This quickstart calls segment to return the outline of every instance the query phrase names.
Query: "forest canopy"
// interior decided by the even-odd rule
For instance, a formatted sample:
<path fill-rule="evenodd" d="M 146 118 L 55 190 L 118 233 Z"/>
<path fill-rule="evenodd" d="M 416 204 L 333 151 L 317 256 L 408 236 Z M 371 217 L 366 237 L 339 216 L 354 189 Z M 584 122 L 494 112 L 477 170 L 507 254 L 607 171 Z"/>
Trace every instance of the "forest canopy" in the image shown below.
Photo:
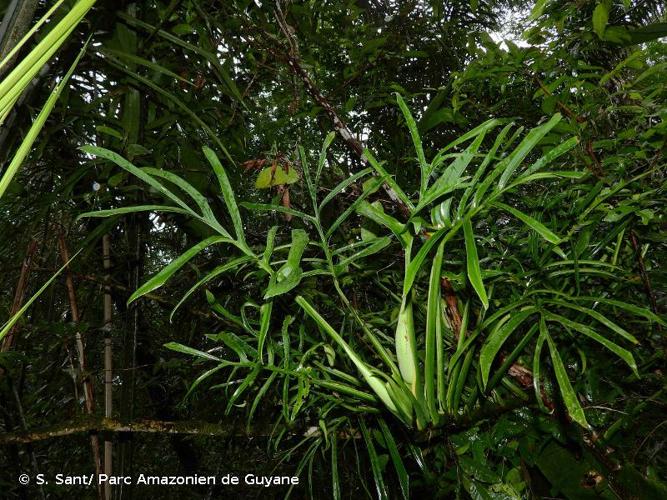
<path fill-rule="evenodd" d="M 276 498 L 649 499 L 667 498 L 665 233 L 667 122 L 667 15 L 664 2 L 645 0 L 441 0 L 213 1 L 5 0 L 0 2 L 0 487 L 2 498 Z"/>

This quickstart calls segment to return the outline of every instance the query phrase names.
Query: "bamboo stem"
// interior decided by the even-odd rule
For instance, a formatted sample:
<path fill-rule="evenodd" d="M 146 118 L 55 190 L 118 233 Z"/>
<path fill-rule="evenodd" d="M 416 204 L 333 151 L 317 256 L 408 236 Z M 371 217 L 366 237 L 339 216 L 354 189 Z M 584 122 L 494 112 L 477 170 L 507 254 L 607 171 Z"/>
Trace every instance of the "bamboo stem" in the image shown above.
<path fill-rule="evenodd" d="M 103 329 L 105 333 L 104 344 L 104 412 L 105 418 L 109 419 L 112 417 L 113 409 L 112 386 L 113 388 L 113 371 L 112 367 L 113 357 L 113 350 L 111 334 L 112 320 L 112 302 L 111 289 L 108 283 L 110 281 L 111 255 L 110 235 L 105 234 L 102 239 L 103 266 L 105 273 L 105 282 L 107 283 L 104 288 L 103 315 Z M 104 473 L 108 476 L 112 475 L 113 448 L 111 439 L 107 438 L 104 442 Z M 111 500 L 111 486 L 107 481 L 104 488 L 104 495 L 106 500 Z"/>
<path fill-rule="evenodd" d="M 78 328 L 80 317 L 78 305 L 70 267 L 68 265 L 65 271 L 65 279 L 72 319 L 72 322 L 77 326 L 75 337 L 80 376 L 81 376 L 84 394 L 85 409 L 87 414 L 92 415 L 94 412 L 94 393 L 91 379 L 86 367 L 85 354 L 84 346 L 81 334 Z M 101 460 L 99 442 L 99 438 L 97 434 L 93 433 L 90 437 L 91 447 L 96 475 L 99 477 L 101 470 Z M 61 232 L 58 243 L 63 263 L 69 262 L 70 257 L 66 242 L 63 234 Z M 98 497 L 103 498 L 101 486 L 98 481 Z"/>
<path fill-rule="evenodd" d="M 13 317 L 22 307 L 26 290 L 28 285 L 28 280 L 30 272 L 32 268 L 33 258 L 37 250 L 38 245 L 37 240 L 33 239 L 29 244 L 26 253 L 22 266 L 20 275 L 17 284 L 12 305 L 10 311 L 9 318 Z M 0 347 L 0 352 L 7 352 L 12 348 L 14 341 L 14 336 L 16 325 L 6 335 Z M 0 375 L 3 373 L 0 369 Z"/>

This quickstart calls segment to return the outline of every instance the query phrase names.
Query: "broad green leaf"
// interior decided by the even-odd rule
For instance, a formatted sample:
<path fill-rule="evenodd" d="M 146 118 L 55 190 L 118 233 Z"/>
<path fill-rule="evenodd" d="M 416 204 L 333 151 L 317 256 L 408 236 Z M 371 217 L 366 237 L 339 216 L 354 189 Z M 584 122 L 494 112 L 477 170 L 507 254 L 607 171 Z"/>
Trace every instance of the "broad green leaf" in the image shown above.
<path fill-rule="evenodd" d="M 641 26 L 628 32 L 631 44 L 637 44 L 644 43 L 661 38 L 667 37 L 667 22 L 657 22 L 642 26 Z"/>
<path fill-rule="evenodd" d="M 535 20 L 542 16 L 542 15 L 547 4 L 549 0 L 537 0 L 531 11 L 529 18 L 529 20 Z"/>
<path fill-rule="evenodd" d="M 259 189 L 267 189 L 274 186 L 294 184 L 299 180 L 299 175 L 295 168 L 291 168 L 286 172 L 283 166 L 277 165 L 274 167 L 267 167 L 260 171 L 256 179 L 255 187 Z"/>
<path fill-rule="evenodd" d="M 248 362 L 250 356 L 250 359 L 254 359 L 257 355 L 257 350 L 253 348 L 250 344 L 232 332 L 223 332 L 225 331 L 214 334 L 206 334 L 206 337 L 215 342 L 222 342 L 239 356 L 240 362 Z"/>
<path fill-rule="evenodd" d="M 578 296 L 576 299 L 603 303 L 615 307 L 625 310 L 635 315 L 644 317 L 649 320 L 660 324 L 667 327 L 667 322 L 648 309 L 637 306 L 618 300 L 601 297 Z"/>
<path fill-rule="evenodd" d="M 600 39 L 604 39 L 605 29 L 607 25 L 609 16 L 609 11 L 604 1 L 597 4 L 593 12 L 592 21 L 594 31 Z"/>
<path fill-rule="evenodd" d="M 432 162 L 432 167 L 440 162 L 440 157 L 450 150 L 462 143 L 477 136 L 482 133 L 485 133 L 503 123 L 503 120 L 494 119 L 490 119 L 471 130 L 460 136 L 456 139 L 440 150 Z"/>
<path fill-rule="evenodd" d="M 470 282 L 476 292 L 482 303 L 484 308 L 488 309 L 489 304 L 487 294 L 483 284 L 479 260 L 470 218 L 466 217 L 463 221 L 463 228 L 465 240 L 467 271 L 467 275 Z"/>
<path fill-rule="evenodd" d="M 344 268 L 357 260 L 373 255 L 379 252 L 385 248 L 389 245 L 391 241 L 391 237 L 384 237 L 382 238 L 378 238 L 365 248 L 358 252 L 340 261 L 337 265 L 337 267 Z"/>
<path fill-rule="evenodd" d="M 463 216 L 464 210 L 466 204 L 478 185 L 480 180 L 485 172 L 488 165 L 495 159 L 498 150 L 505 140 L 505 138 L 513 126 L 513 123 L 508 123 L 498 134 L 491 148 L 485 156 L 482 162 L 476 170 L 470 184 L 466 189 L 460 200 L 458 211 L 459 216 Z"/>
<path fill-rule="evenodd" d="M 537 340 L 533 356 L 533 387 L 536 400 L 540 409 L 547 414 L 550 413 L 543 401 L 543 394 L 541 386 L 541 354 L 548 332 L 543 314 L 541 315 L 539 325 L 540 334 Z"/>
<path fill-rule="evenodd" d="M 267 233 L 266 243 L 262 259 L 266 266 L 270 266 L 270 260 L 273 253 L 275 242 L 275 238 L 278 230 L 278 226 L 272 226 Z"/>
<path fill-rule="evenodd" d="M 408 244 L 408 239 L 410 239 L 410 235 L 405 231 L 406 227 L 395 218 L 385 213 L 380 203 L 369 203 L 364 201 L 358 205 L 357 212 L 365 217 L 380 225 L 387 227 L 391 232 L 395 234 L 404 247 Z"/>
<path fill-rule="evenodd" d="M 264 296 L 265 300 L 288 292 L 293 289 L 300 283 L 302 276 L 302 270 L 300 266 L 301 258 L 309 240 L 306 231 L 299 229 L 292 230 L 292 242 L 289 252 L 287 262 L 275 273 L 271 276 L 268 287 Z"/>
<path fill-rule="evenodd" d="M 337 446 L 338 438 L 337 434 L 334 430 L 331 437 L 331 445 L 330 460 L 331 466 L 332 488 L 332 494 L 333 500 L 342 500 L 341 491 L 341 486 L 340 479 L 338 471 L 338 450 Z"/>
<path fill-rule="evenodd" d="M 565 404 L 568 412 L 572 419 L 583 427 L 589 429 L 590 427 L 586 419 L 585 414 L 578 400 L 577 395 L 571 384 L 557 348 L 550 335 L 547 333 L 546 338 L 549 348 L 556 378 Z"/>
<path fill-rule="evenodd" d="M 140 169 L 150 175 L 150 176 L 162 178 L 174 184 L 182 190 L 192 198 L 198 206 L 201 212 L 202 217 L 208 221 L 212 225 L 219 226 L 210 206 L 205 196 L 198 191 L 189 183 L 174 173 L 161 169 L 149 167 L 144 167 Z M 223 230 L 222 236 L 231 237 L 227 231 Z"/>
<path fill-rule="evenodd" d="M 225 410 L 225 415 L 229 415 L 233 408 L 237 400 L 244 394 L 247 389 L 253 385 L 257 377 L 261 371 L 261 367 L 258 362 L 253 368 L 246 376 L 239 385 L 233 393 L 229 398 Z"/>
<path fill-rule="evenodd" d="M 144 170 L 137 167 L 117 153 L 101 147 L 91 145 L 87 145 L 79 148 L 84 152 L 94 156 L 108 160 L 137 177 L 182 208 L 196 217 L 197 215 L 182 199 L 170 190 L 164 184 Z"/>
<path fill-rule="evenodd" d="M 102 125 L 99 125 L 95 127 L 95 128 L 98 133 L 109 135 L 120 140 L 123 140 L 124 138 L 122 133 L 110 127 Z"/>
<path fill-rule="evenodd" d="M 329 147 L 333 141 L 336 136 L 336 133 L 332 131 L 326 137 L 323 143 L 321 151 L 319 156 L 317 169 L 316 176 L 315 180 L 316 184 L 319 183 L 321 175 L 324 165 L 326 161 L 326 154 Z"/>

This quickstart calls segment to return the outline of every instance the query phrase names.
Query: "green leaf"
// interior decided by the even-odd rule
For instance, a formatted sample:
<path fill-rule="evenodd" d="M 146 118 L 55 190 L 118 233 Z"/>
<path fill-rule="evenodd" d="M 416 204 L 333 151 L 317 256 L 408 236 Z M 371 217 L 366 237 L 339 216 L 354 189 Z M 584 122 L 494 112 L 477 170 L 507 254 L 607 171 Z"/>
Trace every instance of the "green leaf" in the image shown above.
<path fill-rule="evenodd" d="M 260 363 L 263 363 L 263 354 L 264 346 L 268 334 L 273 306 L 273 300 L 263 304 L 260 308 L 260 328 L 258 336 L 258 345 L 257 349 L 258 353 L 258 359 Z"/>
<path fill-rule="evenodd" d="M 373 439 L 363 419 L 359 419 L 360 429 L 364 440 L 371 464 L 371 472 L 375 482 L 377 495 L 380 500 L 388 500 L 388 491 L 384 481 L 384 468 L 380 461 L 374 446 Z"/>
<path fill-rule="evenodd" d="M 537 220 L 520 211 L 517 209 L 505 204 L 498 202 L 494 202 L 493 206 L 504 210 L 510 213 L 526 224 L 528 226 L 535 231 L 547 241 L 556 245 L 560 243 L 563 240 Z"/>
<path fill-rule="evenodd" d="M 648 42 L 663 37 L 667 37 L 667 22 L 657 22 L 631 30 L 628 33 L 632 44 L 638 44 Z"/>
<path fill-rule="evenodd" d="M 586 419 L 585 414 L 579 402 L 576 394 L 570 382 L 565 368 L 562 361 L 559 353 L 550 335 L 547 332 L 546 338 L 549 348 L 556 378 L 566 407 L 569 414 L 575 422 L 579 423 L 583 427 L 589 429 L 590 427 Z"/>
<path fill-rule="evenodd" d="M 442 337 L 441 298 L 441 274 L 444 251 L 444 241 L 439 246 L 432 264 L 429 285 L 427 305 L 427 314 L 425 338 L 424 373 L 424 385 L 425 401 L 431 415 L 432 421 L 437 422 L 438 418 L 436 390 L 444 381 L 440 380 L 445 374 L 437 369 L 437 362 L 438 340 Z"/>
<path fill-rule="evenodd" d="M 379 418 L 378 423 L 388 451 L 397 474 L 402 495 L 405 500 L 410 498 L 409 476 L 402 459 L 401 454 L 396 444 L 396 442 L 388 426 L 383 418 Z"/>
<path fill-rule="evenodd" d="M 592 309 L 579 306 L 571 302 L 553 299 L 549 302 L 581 312 L 595 319 L 606 326 L 617 334 L 635 344 L 639 343 L 636 337 L 600 313 Z"/>
<path fill-rule="evenodd" d="M 13 327 L 33 303 L 53 282 L 68 265 L 77 257 L 81 250 L 79 250 L 55 273 L 51 277 L 48 281 L 41 286 L 39 290 L 28 299 L 23 305 L 0 329 L 0 341 L 10 332 Z"/>
<path fill-rule="evenodd" d="M 365 148 L 363 156 L 376 171 L 378 174 L 404 204 L 410 209 L 414 209 L 414 206 L 406 194 L 384 168 L 375 158 L 369 150 Z"/>
<path fill-rule="evenodd" d="M 198 206 L 202 216 L 211 226 L 220 227 L 205 196 L 198 191 L 189 183 L 177 175 L 165 170 L 148 167 L 144 167 L 140 169 L 154 177 L 160 177 L 176 185 L 192 198 Z M 222 230 L 221 234 L 226 237 L 231 237 L 227 231 L 223 229 Z"/>
<path fill-rule="evenodd" d="M 319 205 L 320 211 L 327 204 L 336 196 L 349 186 L 354 183 L 361 178 L 367 175 L 373 171 L 372 167 L 368 167 L 348 177 L 335 186 L 327 195 L 322 201 Z"/>
<path fill-rule="evenodd" d="M 330 458 L 331 466 L 332 488 L 332 494 L 333 500 L 342 500 L 341 491 L 340 480 L 338 470 L 338 451 L 337 447 L 338 437 L 336 432 L 333 432 L 331 438 L 331 453 Z"/>
<path fill-rule="evenodd" d="M 557 112 L 550 120 L 542 125 L 531 130 L 512 153 L 511 153 L 506 162 L 501 162 L 501 168 L 502 174 L 498 183 L 498 189 L 501 190 L 505 187 L 511 177 L 521 163 L 526 157 L 537 145 L 544 137 L 550 131 L 561 121 L 562 116 Z"/>
<path fill-rule="evenodd" d="M 605 29 L 607 25 L 609 16 L 609 12 L 608 8 L 604 2 L 600 2 L 602 3 L 598 3 L 593 12 L 592 21 L 593 25 L 593 29 L 600 39 L 604 39 Z"/>
<path fill-rule="evenodd" d="M 63 90 L 69 84 L 69 79 L 77 66 L 87 47 L 88 42 L 86 42 L 63 78 L 58 84 L 48 98 L 37 117 L 23 139 L 9 164 L 0 175 L 0 197 L 1 199 L 25 159 L 31 151 L 33 145 L 60 96 Z M 0 87 L 4 86 L 14 72 L 12 72 L 0 82 Z M 4 112 L 0 114 L 0 126 L 2 123 L 2 119 Z"/>
<path fill-rule="evenodd" d="M 533 387 L 536 400 L 540 409 L 545 413 L 549 414 L 550 412 L 544 403 L 541 385 L 541 353 L 548 334 L 545 320 L 543 315 L 541 315 L 539 325 L 540 334 L 537 340 L 533 356 Z"/>
<path fill-rule="evenodd" d="M 363 193 L 356 198 L 353 203 L 348 206 L 345 210 L 332 224 L 328 229 L 325 236 L 327 240 L 349 216 L 353 214 L 366 198 L 372 194 L 384 183 L 385 179 L 381 178 L 377 179 L 374 178 L 366 189 L 364 189 Z"/>
<path fill-rule="evenodd" d="M 508 315 L 501 319 L 488 337 L 480 352 L 479 361 L 483 384 L 486 387 L 491 369 L 496 356 L 505 342 L 514 331 L 529 317 L 538 310 L 533 306 L 529 306 L 516 313 Z"/>
<path fill-rule="evenodd" d="M 123 140 L 124 138 L 122 133 L 110 127 L 102 125 L 99 125 L 95 127 L 95 128 L 98 133 L 109 135 L 116 138 L 120 140 Z"/>
<path fill-rule="evenodd" d="M 292 230 L 292 241 L 289 252 L 287 262 L 275 273 L 271 276 L 268 287 L 263 298 L 266 300 L 273 297 L 284 294 L 295 288 L 300 283 L 302 276 L 302 270 L 300 266 L 301 257 L 308 243 L 309 239 L 307 234 L 304 230 L 298 229 Z"/>
<path fill-rule="evenodd" d="M 324 165 L 326 161 L 326 154 L 329 147 L 333 141 L 337 134 L 333 131 L 328 133 L 325 139 L 319 156 L 315 182 L 319 183 L 320 178 Z"/>
<path fill-rule="evenodd" d="M 357 260 L 373 255 L 379 252 L 388 246 L 391 242 L 391 237 L 383 237 L 381 238 L 377 238 L 369 245 L 360 251 L 340 261 L 337 265 L 337 267 L 344 268 Z"/>
<path fill-rule="evenodd" d="M 416 343 L 412 302 L 407 294 L 403 299 L 399 313 L 395 333 L 395 348 L 399 369 L 403 380 L 415 397 L 417 397 L 420 383 L 418 371 L 417 348 Z"/>
<path fill-rule="evenodd" d="M 100 51 L 104 54 L 110 54 L 119 58 L 127 60 L 128 62 L 144 66 L 154 71 L 189 85 L 193 85 L 190 81 L 159 64 L 148 60 L 137 55 L 120 50 L 106 48 Z"/>
<path fill-rule="evenodd" d="M 214 236 L 206 239 L 195 245 L 182 254 L 145 283 L 134 292 L 127 301 L 128 305 L 135 300 L 152 291 L 162 286 L 169 278 L 202 250 L 212 245 L 220 243 L 231 243 L 228 237 Z"/>
<path fill-rule="evenodd" d="M 233 190 L 226 173 L 219 159 L 213 150 L 204 145 L 203 150 L 205 155 L 212 167 L 218 179 L 222 195 L 233 223 L 237 240 L 245 245 L 245 234 L 242 220 L 236 202 Z"/>
<path fill-rule="evenodd" d="M 421 176 L 421 186 L 420 191 L 425 192 L 429 173 L 428 165 L 426 161 L 419 133 L 416 123 L 408 107 L 402 97 L 399 93 L 395 93 L 397 102 L 404 117 L 411 136 L 419 164 Z"/>
<path fill-rule="evenodd" d="M 168 41 L 193 52 L 201 56 L 209 62 L 220 82 L 224 84 L 223 91 L 235 99 L 245 107 L 243 98 L 236 84 L 221 62 L 219 54 L 214 52 L 209 51 L 197 45 L 191 44 L 174 35 L 155 26 L 151 25 L 121 11 L 117 11 L 116 15 L 132 26 L 140 27 L 152 36 L 156 34 Z"/>
<path fill-rule="evenodd" d="M 145 85 L 164 97 L 175 105 L 201 127 L 216 144 L 225 155 L 231 164 L 234 165 L 233 159 L 212 128 L 205 122 L 186 104 L 175 95 L 167 91 L 163 87 L 131 70 L 116 59 L 110 56 L 105 58 L 109 64 L 130 76 L 132 78 Z M 120 16 L 124 15 L 120 10 L 117 14 Z"/>
<path fill-rule="evenodd" d="M 241 202 L 240 205 L 245 208 L 256 211 L 274 211 L 291 215 L 314 223 L 315 219 L 311 216 L 302 212 L 289 208 L 284 207 L 281 205 L 266 204 L 246 202 Z"/>
<path fill-rule="evenodd" d="M 169 321 L 171 322 L 176 311 L 197 289 L 224 273 L 230 270 L 235 269 L 251 261 L 253 257 L 247 256 L 243 256 L 231 260 L 224 264 L 218 266 L 194 284 L 184 295 L 179 302 L 175 305 L 170 314 Z"/>
<path fill-rule="evenodd" d="M 562 316 L 549 312 L 546 317 L 547 320 L 560 322 L 559 323 L 566 327 L 579 332 L 595 340 L 620 357 L 633 371 L 639 377 L 637 366 L 633 356 L 630 352 L 602 336 L 591 328 L 578 322 L 572 321 Z"/>
<path fill-rule="evenodd" d="M 350 346 L 312 306 L 309 302 L 299 295 L 295 300 L 299 305 L 320 327 L 325 332 L 343 349 L 349 358 L 362 375 L 367 383 L 379 398 L 391 412 L 396 414 L 398 411 L 396 406 L 390 397 L 385 384 Z"/>
<path fill-rule="evenodd" d="M 291 168 L 286 172 L 281 165 L 277 165 L 274 167 L 267 167 L 260 171 L 255 182 L 255 187 L 259 189 L 267 189 L 274 186 L 293 184 L 299 180 L 299 175 L 295 168 Z"/>
<path fill-rule="evenodd" d="M 89 212 L 85 212 L 77 216 L 77 220 L 83 218 L 102 218 L 131 213 L 143 212 L 147 211 L 179 213 L 185 215 L 191 215 L 191 211 L 177 207 L 161 205 L 141 205 L 139 206 L 124 207 L 113 209 L 101 210 Z"/>
<path fill-rule="evenodd" d="M 182 199 L 171 191 L 161 182 L 144 170 L 137 167 L 117 153 L 101 147 L 91 145 L 81 146 L 80 150 L 91 155 L 108 160 L 137 177 L 163 195 L 171 200 L 183 209 L 196 217 L 197 215 Z"/>
<path fill-rule="evenodd" d="M 395 234 L 404 247 L 407 245 L 411 237 L 406 231 L 406 226 L 393 217 L 385 213 L 380 202 L 369 203 L 364 201 L 357 206 L 357 212 L 367 218 L 378 224 L 388 228 L 391 232 Z"/>
<path fill-rule="evenodd" d="M 534 20 L 538 19 L 542 15 L 547 4 L 549 0 L 537 0 L 533 8 L 529 17 L 529 20 Z"/>
<path fill-rule="evenodd" d="M 201 351 L 181 344 L 176 342 L 170 342 L 165 344 L 164 343 L 164 347 L 174 351 L 209 360 L 219 362 L 223 360 L 217 357 L 206 352 Z"/>
<path fill-rule="evenodd" d="M 482 279 L 480 265 L 471 222 L 469 217 L 466 217 L 463 222 L 463 228 L 465 241 L 467 268 L 467 275 L 470 282 L 476 292 L 482 303 L 484 308 L 488 309 L 489 303 Z"/>

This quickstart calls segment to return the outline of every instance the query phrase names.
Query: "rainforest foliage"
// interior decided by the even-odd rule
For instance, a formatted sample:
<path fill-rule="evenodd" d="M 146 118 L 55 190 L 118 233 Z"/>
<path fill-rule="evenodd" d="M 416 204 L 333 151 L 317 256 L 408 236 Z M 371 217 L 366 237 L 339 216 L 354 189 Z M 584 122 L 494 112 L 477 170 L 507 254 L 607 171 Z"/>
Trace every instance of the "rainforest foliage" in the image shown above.
<path fill-rule="evenodd" d="M 667 16 L 663 2 L 644 0 L 493 0 L 169 1 L 0 1 L 0 269 L 0 489 L 7 498 L 257 498 L 503 498 L 667 498 L 665 231 L 667 123 Z M 124 486 L 72 489 L 55 483 L 20 485 L 18 475 L 109 472 L 119 475 L 298 475 L 293 486 Z"/>

